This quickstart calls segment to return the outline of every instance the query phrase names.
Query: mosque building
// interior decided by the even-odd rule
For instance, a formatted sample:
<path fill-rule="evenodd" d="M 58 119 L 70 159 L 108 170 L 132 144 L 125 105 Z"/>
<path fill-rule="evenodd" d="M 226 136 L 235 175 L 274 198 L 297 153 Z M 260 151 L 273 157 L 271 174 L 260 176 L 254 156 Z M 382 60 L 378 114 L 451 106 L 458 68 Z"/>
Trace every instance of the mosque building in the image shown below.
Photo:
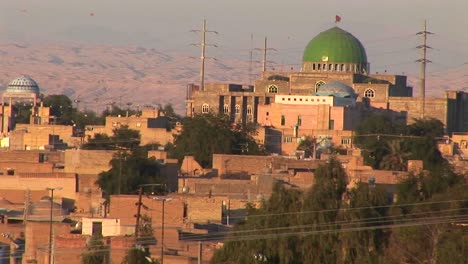
<path fill-rule="evenodd" d="M 429 98 L 413 97 L 413 88 L 408 85 L 406 76 L 387 74 L 371 74 L 370 66 L 364 46 L 357 38 L 347 31 L 335 26 L 315 36 L 304 49 L 301 72 L 288 72 L 266 71 L 262 73 L 261 79 L 255 81 L 253 86 L 208 83 L 203 87 L 188 85 L 186 105 L 188 116 L 204 113 L 223 113 L 229 115 L 234 122 L 255 122 L 265 128 L 265 146 L 271 139 L 271 133 L 278 135 L 283 149 L 277 149 L 284 154 L 295 147 L 285 148 L 286 143 L 296 143 L 305 136 L 325 137 L 330 139 L 334 145 L 346 148 L 351 147 L 352 132 L 367 113 L 377 111 L 390 115 L 390 117 L 410 124 L 416 118 L 432 117 L 438 119 L 445 125 L 446 133 L 468 131 L 468 95 L 461 91 L 447 91 L 444 98 Z"/>

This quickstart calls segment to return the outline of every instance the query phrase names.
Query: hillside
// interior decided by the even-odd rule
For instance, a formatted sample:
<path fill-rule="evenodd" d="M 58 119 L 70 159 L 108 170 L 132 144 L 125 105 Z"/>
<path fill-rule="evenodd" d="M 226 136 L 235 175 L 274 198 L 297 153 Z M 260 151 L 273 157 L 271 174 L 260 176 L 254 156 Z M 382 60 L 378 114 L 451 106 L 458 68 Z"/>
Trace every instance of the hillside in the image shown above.
<path fill-rule="evenodd" d="M 94 110 L 101 110 L 112 102 L 127 108 L 127 103 L 131 103 L 131 107 L 147 104 L 157 105 L 171 102 L 178 112 L 183 113 L 186 84 L 199 82 L 199 60 L 179 53 L 164 53 L 152 48 L 147 48 L 135 46 L 118 46 L 64 43 L 56 44 L 22 44 L 0 43 L 0 87 L 4 90 L 8 82 L 20 75 L 29 75 L 39 83 L 41 90 L 45 95 L 52 94 L 65 94 L 71 98 L 80 100 L 80 108 L 86 108 Z M 220 82 L 247 83 L 249 79 L 248 62 L 235 59 L 207 61 L 206 72 L 206 82 Z M 465 66 L 444 72 L 433 73 L 428 76 L 428 96 L 442 96 L 442 90 L 468 86 L 461 77 L 466 70 Z M 411 85 L 417 84 L 417 80 L 410 78 Z"/>

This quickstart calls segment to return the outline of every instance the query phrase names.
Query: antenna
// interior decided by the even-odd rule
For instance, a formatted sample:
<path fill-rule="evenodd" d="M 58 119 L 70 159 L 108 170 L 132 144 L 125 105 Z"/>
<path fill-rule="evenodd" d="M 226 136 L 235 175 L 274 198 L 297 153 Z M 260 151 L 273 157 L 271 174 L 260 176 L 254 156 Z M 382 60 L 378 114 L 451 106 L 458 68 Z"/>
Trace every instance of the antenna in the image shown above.
<path fill-rule="evenodd" d="M 211 44 L 207 44 L 206 41 L 206 33 L 213 33 L 217 34 L 219 33 L 215 31 L 211 31 L 207 30 L 206 19 L 203 22 L 203 29 L 201 30 L 191 30 L 191 32 L 201 32 L 202 34 L 201 40 L 201 44 L 192 44 L 190 45 L 197 46 L 201 46 L 201 55 L 200 60 L 201 58 L 200 78 L 200 90 L 203 91 L 204 89 L 205 63 L 205 57 L 206 59 L 205 52 L 206 46 L 210 46 L 217 47 L 217 45 Z"/>

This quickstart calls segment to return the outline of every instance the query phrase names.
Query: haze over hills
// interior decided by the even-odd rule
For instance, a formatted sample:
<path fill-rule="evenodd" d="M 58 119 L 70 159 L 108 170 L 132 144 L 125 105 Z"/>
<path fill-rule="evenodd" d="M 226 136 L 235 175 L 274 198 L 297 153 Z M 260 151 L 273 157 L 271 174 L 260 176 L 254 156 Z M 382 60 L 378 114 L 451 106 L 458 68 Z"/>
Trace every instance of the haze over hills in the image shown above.
<path fill-rule="evenodd" d="M 96 44 L 57 43 L 53 44 L 25 43 L 20 44 L 6 43 L 0 43 L 0 84 L 1 90 L 5 89 L 9 81 L 21 75 L 29 75 L 39 83 L 42 93 L 46 95 L 55 94 L 65 94 L 71 98 L 80 100 L 80 109 L 87 109 L 100 111 L 112 102 L 127 108 L 127 103 L 132 103 L 131 108 L 147 104 L 154 105 L 172 103 L 178 113 L 183 113 L 186 88 L 187 83 L 199 83 L 199 59 L 183 54 L 174 52 L 160 52 L 153 48 L 146 48 L 138 46 L 115 46 Z M 206 66 L 206 82 L 228 82 L 245 84 L 249 83 L 249 62 L 244 60 L 232 58 L 221 61 L 208 60 Z M 429 96 L 442 96 L 442 91 L 448 89 L 453 90 L 468 86 L 465 79 L 461 78 L 467 70 L 467 64 L 458 68 L 453 68 L 446 71 L 429 74 L 427 84 Z M 415 86 L 414 90 L 417 94 L 417 79 L 411 77 L 409 83 Z M 256 65 L 252 73 L 258 76 L 260 68 Z"/>

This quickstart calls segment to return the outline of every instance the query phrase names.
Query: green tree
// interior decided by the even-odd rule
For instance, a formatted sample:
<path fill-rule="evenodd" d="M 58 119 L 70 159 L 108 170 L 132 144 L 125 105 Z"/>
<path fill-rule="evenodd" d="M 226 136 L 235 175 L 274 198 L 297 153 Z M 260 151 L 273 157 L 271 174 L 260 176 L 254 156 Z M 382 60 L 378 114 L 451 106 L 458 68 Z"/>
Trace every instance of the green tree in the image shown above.
<path fill-rule="evenodd" d="M 27 124 L 29 125 L 32 112 L 32 107 L 31 103 L 19 102 L 18 102 L 13 105 L 13 109 L 15 120 L 16 123 Z"/>
<path fill-rule="evenodd" d="M 80 111 L 76 112 L 72 121 L 73 125 L 80 129 L 84 129 L 86 125 L 104 125 L 104 118 L 101 116 L 97 116 L 97 114 L 93 111 L 86 110 L 84 111 Z"/>
<path fill-rule="evenodd" d="M 392 210 L 395 224 L 408 225 L 392 229 L 391 241 L 385 256 L 388 262 L 401 263 L 465 263 L 468 258 L 468 245 L 463 243 L 467 238 L 463 233 L 463 229 L 457 226 L 461 219 L 463 222 L 468 211 L 468 189 L 466 185 L 462 184 L 458 184 L 444 190 L 442 193 L 435 193 L 429 198 L 424 200 L 426 203 L 414 204 L 411 206 L 402 206 L 397 203 Z"/>
<path fill-rule="evenodd" d="M 342 198 L 346 190 L 346 174 L 340 163 L 335 159 L 330 159 L 327 163 L 318 167 L 315 173 L 315 183 L 310 190 L 306 193 L 304 198 L 302 224 L 305 226 L 303 232 L 313 232 L 326 230 L 330 231 L 323 234 L 304 236 L 302 244 L 302 263 L 312 264 L 313 263 L 337 263 L 339 259 L 339 237 L 334 231 L 340 227 L 326 224 L 336 222 L 342 202 Z"/>
<path fill-rule="evenodd" d="M 140 184 L 162 183 L 163 179 L 160 175 L 160 163 L 154 158 L 147 158 L 147 149 L 139 147 L 140 137 L 139 131 L 130 129 L 126 126 L 114 130 L 112 138 L 106 135 L 98 134 L 86 144 L 82 145 L 84 149 L 105 149 L 118 150 L 114 155 L 110 162 L 111 168 L 107 171 L 100 173 L 96 182 L 104 192 L 107 198 L 113 194 L 133 194 Z"/>
<path fill-rule="evenodd" d="M 380 164 L 383 159 L 388 153 L 386 149 L 387 142 L 390 138 L 381 135 L 396 135 L 404 133 L 404 128 L 399 124 L 395 124 L 389 117 L 379 114 L 371 114 L 356 128 L 356 135 L 354 139 L 355 144 L 360 148 L 363 149 L 363 154 L 365 163 L 371 166 L 375 169 L 380 169 Z"/>
<path fill-rule="evenodd" d="M 86 252 L 82 254 L 81 263 L 84 264 L 99 264 L 108 263 L 109 259 L 109 251 L 110 249 L 103 243 L 102 239 L 103 239 L 101 235 L 93 235 L 90 239 L 86 246 L 87 250 Z"/>
<path fill-rule="evenodd" d="M 405 148 L 403 140 L 397 139 L 386 141 L 386 149 L 387 155 L 383 156 L 379 167 L 384 170 L 403 171 L 407 171 L 407 164 L 408 158 L 412 155 Z"/>
<path fill-rule="evenodd" d="M 71 99 L 65 95 L 49 95 L 42 99 L 44 106 L 50 107 L 50 115 L 55 117 L 55 120 L 53 120 L 53 123 L 63 125 L 73 125 L 72 121 L 74 118 L 75 110 L 73 107 Z"/>
<path fill-rule="evenodd" d="M 149 252 L 145 251 L 145 249 L 144 248 L 140 246 L 136 246 L 136 247 L 129 249 L 122 262 L 122 264 L 147 264 L 145 263 L 152 264 L 159 264 L 159 261 L 155 259 L 151 258 L 151 256 Z"/>
<path fill-rule="evenodd" d="M 182 160 L 185 155 L 193 155 L 198 162 L 204 167 L 211 166 L 213 154 L 263 154 L 262 149 L 258 146 L 253 137 L 256 132 L 254 125 L 250 124 L 243 126 L 238 125 L 231 122 L 228 116 L 224 115 L 204 114 L 200 115 L 196 115 L 192 118 L 185 119 L 183 131 L 175 138 L 175 149 L 170 155 Z"/>
<path fill-rule="evenodd" d="M 444 127 L 443 123 L 439 120 L 434 118 L 424 118 L 420 119 L 415 119 L 413 123 L 408 126 L 408 132 L 410 135 L 428 137 L 434 138 L 443 136 L 444 132 Z"/>
<path fill-rule="evenodd" d="M 134 194 L 140 184 L 152 184 L 165 182 L 160 175 L 160 164 L 153 158 L 147 158 L 147 152 L 141 149 L 135 149 L 132 151 L 122 150 L 115 153 L 113 158 L 110 162 L 111 168 L 110 170 L 100 173 L 97 181 L 96 182 L 104 192 L 107 197 L 113 194 Z"/>
<path fill-rule="evenodd" d="M 388 212 L 388 206 L 390 202 L 386 191 L 382 188 L 373 184 L 359 183 L 356 187 L 350 190 L 346 201 L 341 208 L 338 219 L 341 223 L 340 228 L 343 232 L 339 232 L 339 238 L 341 251 L 340 263 L 378 263 L 386 248 L 389 236 L 388 232 L 378 228 L 365 230 L 366 228 L 383 226 L 389 223 L 387 220 Z M 363 228 L 363 230 L 351 232 L 344 231 L 351 228 Z"/>
<path fill-rule="evenodd" d="M 140 141 L 141 136 L 138 130 L 129 129 L 129 126 L 121 126 L 123 127 L 113 129 L 113 134 L 110 138 L 107 134 L 95 134 L 94 138 L 89 138 L 87 143 L 83 144 L 82 147 L 84 149 L 103 149 L 110 150 L 135 149 L 139 147 Z"/>
<path fill-rule="evenodd" d="M 296 213 L 301 210 L 302 202 L 302 191 L 284 187 L 284 183 L 276 182 L 273 187 L 273 191 L 269 200 L 263 202 L 261 208 L 257 209 L 248 206 L 248 219 L 244 222 L 239 223 L 235 228 L 233 232 L 229 235 L 228 240 L 233 240 L 226 243 L 220 250 L 216 251 L 210 263 L 259 263 L 260 258 L 266 259 L 268 263 L 301 263 L 300 241 L 297 236 L 281 236 L 281 233 L 286 233 L 292 231 L 299 231 L 300 215 Z M 264 239 L 243 240 L 242 238 L 259 235 L 272 235 L 272 238 Z M 270 215 L 274 217 L 267 217 Z"/>

